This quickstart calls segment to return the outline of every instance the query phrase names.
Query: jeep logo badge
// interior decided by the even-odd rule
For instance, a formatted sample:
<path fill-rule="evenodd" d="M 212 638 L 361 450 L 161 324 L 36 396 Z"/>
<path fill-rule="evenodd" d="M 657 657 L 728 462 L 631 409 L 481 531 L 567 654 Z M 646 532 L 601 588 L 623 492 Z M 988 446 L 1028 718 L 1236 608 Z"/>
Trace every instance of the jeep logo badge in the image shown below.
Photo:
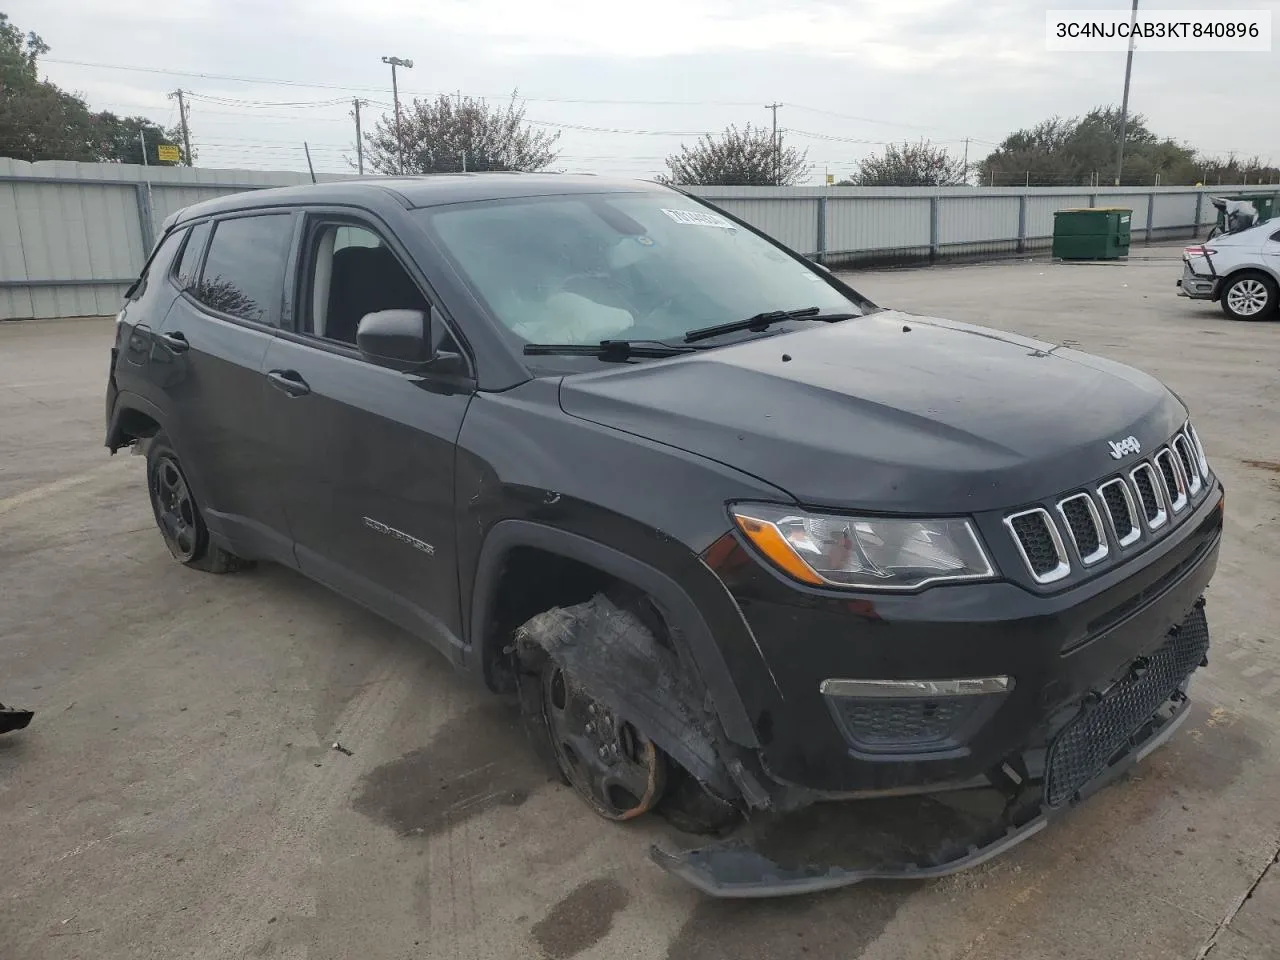
<path fill-rule="evenodd" d="M 1141 445 L 1137 438 L 1131 435 L 1118 441 L 1109 441 L 1110 454 L 1112 458 L 1118 460 L 1129 454 L 1137 454 L 1141 452 Z"/>

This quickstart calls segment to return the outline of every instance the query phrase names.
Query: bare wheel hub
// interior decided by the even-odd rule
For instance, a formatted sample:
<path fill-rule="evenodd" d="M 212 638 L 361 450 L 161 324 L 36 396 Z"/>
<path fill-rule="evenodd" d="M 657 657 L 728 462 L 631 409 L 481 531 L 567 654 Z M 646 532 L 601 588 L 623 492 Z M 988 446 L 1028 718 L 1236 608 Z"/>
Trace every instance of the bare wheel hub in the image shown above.
<path fill-rule="evenodd" d="M 556 663 L 548 661 L 542 672 L 543 713 L 550 742 L 560 768 L 570 783 L 602 817 L 612 820 L 628 820 L 650 810 L 661 797 L 666 780 L 665 759 L 653 742 L 593 697 Z"/>

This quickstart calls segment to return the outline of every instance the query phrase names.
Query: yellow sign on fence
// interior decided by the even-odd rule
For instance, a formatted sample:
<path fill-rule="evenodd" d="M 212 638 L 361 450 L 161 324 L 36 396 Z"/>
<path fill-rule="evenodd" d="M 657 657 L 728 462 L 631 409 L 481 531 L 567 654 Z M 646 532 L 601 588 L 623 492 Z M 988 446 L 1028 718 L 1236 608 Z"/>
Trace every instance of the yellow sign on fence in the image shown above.
<path fill-rule="evenodd" d="M 166 162 L 179 163 L 181 158 L 179 148 L 175 145 L 163 144 L 159 144 L 156 149 L 157 151 L 157 160 L 160 162 Z"/>

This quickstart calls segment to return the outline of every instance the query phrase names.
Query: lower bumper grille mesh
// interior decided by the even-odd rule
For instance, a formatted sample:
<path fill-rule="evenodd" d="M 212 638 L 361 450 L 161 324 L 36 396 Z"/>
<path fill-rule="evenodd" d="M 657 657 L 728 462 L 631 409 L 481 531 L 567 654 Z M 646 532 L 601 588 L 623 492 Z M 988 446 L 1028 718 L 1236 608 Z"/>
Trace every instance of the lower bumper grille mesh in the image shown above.
<path fill-rule="evenodd" d="M 918 749 L 944 741 L 953 734 L 956 728 L 968 720 L 984 698 L 971 696 L 954 698 L 889 700 L 877 699 L 831 698 L 836 710 L 837 718 L 852 745 L 865 749 L 899 748 L 906 750 Z"/>
<path fill-rule="evenodd" d="M 1061 731 L 1050 746 L 1046 764 L 1045 800 L 1052 808 L 1068 801 L 1098 773 L 1129 738 L 1183 683 L 1204 658 L 1209 647 L 1209 633 L 1203 607 L 1198 606 L 1170 635 L 1163 646 L 1150 657 L 1138 661 L 1129 675 L 1114 686 L 1100 702 L 1089 705 Z"/>

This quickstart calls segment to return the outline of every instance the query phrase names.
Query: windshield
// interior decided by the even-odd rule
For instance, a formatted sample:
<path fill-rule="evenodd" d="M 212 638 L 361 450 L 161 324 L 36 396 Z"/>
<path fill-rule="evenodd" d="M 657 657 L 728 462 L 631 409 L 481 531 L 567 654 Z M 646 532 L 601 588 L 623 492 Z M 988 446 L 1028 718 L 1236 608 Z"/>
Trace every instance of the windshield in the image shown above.
<path fill-rule="evenodd" d="M 868 304 L 850 299 L 818 274 L 761 237 L 692 200 L 675 193 L 648 192 L 560 196 L 479 202 L 424 210 L 430 230 L 498 321 L 519 338 L 528 343 L 585 344 L 611 339 L 670 339 L 715 324 L 740 320 L 763 312 L 817 307 L 821 313 L 863 313 Z"/>

